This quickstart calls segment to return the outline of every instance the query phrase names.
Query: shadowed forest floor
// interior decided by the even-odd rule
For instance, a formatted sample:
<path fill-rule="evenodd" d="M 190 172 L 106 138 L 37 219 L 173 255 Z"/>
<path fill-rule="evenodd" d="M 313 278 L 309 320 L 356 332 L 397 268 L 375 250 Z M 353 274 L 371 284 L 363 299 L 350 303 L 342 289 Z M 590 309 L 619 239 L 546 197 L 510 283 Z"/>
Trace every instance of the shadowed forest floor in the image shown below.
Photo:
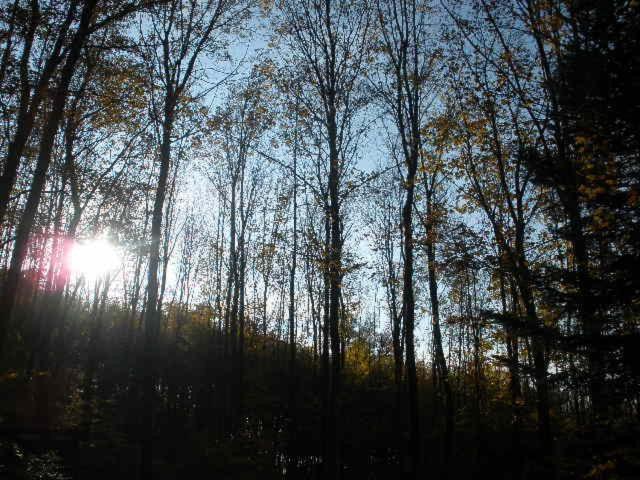
<path fill-rule="evenodd" d="M 308 352 L 302 350 L 297 367 L 299 375 L 295 430 L 289 430 L 286 364 L 286 344 L 249 336 L 246 363 L 253 366 L 246 373 L 241 411 L 238 405 L 225 404 L 224 370 L 221 364 L 205 373 L 214 378 L 210 410 L 196 404 L 187 392 L 202 392 L 203 364 L 197 360 L 205 353 L 178 348 L 171 364 L 162 364 L 162 379 L 156 406 L 156 430 L 154 434 L 154 479 L 192 478 L 205 473 L 220 478 L 283 478 L 290 467 L 291 457 L 295 457 L 295 478 L 322 478 L 322 379 Z M 0 431 L 0 471 L 6 478 L 33 479 L 138 479 L 140 456 L 140 415 L 134 376 L 128 384 L 119 384 L 122 355 L 117 355 L 117 328 L 105 331 L 105 345 L 92 386 L 94 394 L 89 399 L 82 389 L 87 387 L 79 369 L 59 370 L 58 377 L 36 373 L 29 380 L 14 373 L 4 377 L 0 383 L 3 427 Z M 550 455 L 541 448 L 536 431 L 535 412 L 523 405 L 519 428 L 514 431 L 509 401 L 500 390 L 499 378 L 482 386 L 478 413 L 463 407 L 473 401 L 474 389 L 462 377 L 454 390 L 457 404 L 452 458 L 446 463 L 442 407 L 425 368 L 420 368 L 424 471 L 438 478 L 462 479 L 469 478 L 533 479 L 551 475 L 559 479 L 589 478 L 635 479 L 640 471 L 640 426 L 632 421 L 606 424 L 600 427 L 572 425 L 554 417 L 555 444 Z M 344 478 L 396 478 L 403 473 L 402 446 L 393 442 L 401 437 L 391 363 L 385 358 L 364 354 L 359 358 L 348 357 L 344 372 L 340 407 L 339 448 Z M 220 337 L 216 341 L 222 353 L 225 343 Z M 197 327 L 186 322 L 184 332 Z M 169 398 L 168 391 L 180 392 Z"/>

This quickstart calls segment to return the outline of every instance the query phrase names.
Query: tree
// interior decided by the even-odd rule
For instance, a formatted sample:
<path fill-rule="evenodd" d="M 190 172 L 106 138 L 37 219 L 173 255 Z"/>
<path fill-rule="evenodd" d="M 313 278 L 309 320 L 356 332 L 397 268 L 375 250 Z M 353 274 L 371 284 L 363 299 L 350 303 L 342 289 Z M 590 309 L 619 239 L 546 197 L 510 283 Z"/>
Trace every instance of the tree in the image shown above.
<path fill-rule="evenodd" d="M 155 353 L 159 328 L 158 295 L 158 270 L 164 206 L 171 163 L 171 153 L 172 137 L 181 107 L 197 72 L 196 68 L 199 57 L 211 49 L 218 48 L 225 28 L 242 19 L 248 12 L 245 3 L 224 1 L 208 2 L 202 5 L 194 0 L 187 2 L 171 1 L 155 7 L 151 10 L 148 31 L 141 31 L 143 58 L 148 62 L 150 87 L 154 89 L 158 86 L 161 93 L 159 98 L 154 98 L 151 110 L 154 119 L 159 127 L 159 168 L 158 181 L 152 214 L 145 314 L 145 355 L 143 379 L 144 407 L 144 437 L 141 468 L 142 478 L 152 478 L 153 411 L 155 384 Z"/>
<path fill-rule="evenodd" d="M 415 190 L 418 181 L 417 177 L 423 146 L 422 129 L 433 88 L 428 82 L 433 81 L 435 51 L 429 49 L 429 33 L 427 26 L 429 6 L 427 2 L 408 2 L 378 2 L 377 6 L 382 40 L 382 49 L 387 56 L 389 75 L 388 83 L 382 94 L 397 130 L 402 152 L 402 164 L 404 168 L 402 181 L 405 191 L 405 199 L 402 211 L 403 261 L 402 313 L 406 339 L 406 370 L 408 389 L 409 423 L 409 438 L 408 453 L 411 459 L 411 471 L 406 474 L 412 479 L 420 475 L 422 458 L 414 336 L 415 322 L 414 260 L 414 247 L 413 218 Z M 438 355 L 440 374 L 446 378 L 446 366 L 442 369 L 443 356 Z M 431 314 L 437 315 L 437 307 Z"/>
<path fill-rule="evenodd" d="M 326 196 L 325 204 L 327 220 L 327 256 L 325 263 L 327 286 L 327 332 L 330 339 L 331 371 L 325 371 L 327 402 L 323 459 L 326 478 L 341 478 L 339 454 L 338 427 L 341 359 L 340 354 L 340 307 L 343 273 L 342 247 L 343 243 L 341 208 L 341 193 L 347 169 L 347 155 L 353 122 L 357 113 L 360 99 L 357 95 L 365 60 L 369 38 L 369 10 L 366 1 L 345 5 L 326 0 L 322 2 L 282 2 L 282 30 L 286 33 L 296 67 L 308 73 L 309 85 L 303 87 L 303 98 L 312 100 L 313 104 L 303 103 L 307 112 L 314 112 L 316 104 L 321 108 L 314 119 L 320 129 L 318 137 L 322 138 L 322 148 L 327 157 Z"/>
<path fill-rule="evenodd" d="M 3 313 L 0 326 L 0 356 L 4 355 L 4 344 L 6 340 L 7 325 L 11 320 L 16 295 L 18 290 L 22 266 L 26 256 L 28 243 L 46 179 L 46 175 L 51 159 L 54 140 L 63 117 L 65 105 L 67 100 L 69 87 L 84 45 L 91 32 L 91 24 L 98 1 L 88 1 L 82 10 L 79 25 L 74 33 L 55 91 L 52 101 L 52 107 L 45 120 L 39 146 L 37 161 L 30 190 L 21 220 L 17 230 L 11 262 L 0 300 L 0 309 Z M 8 198 L 13 176 L 17 170 L 18 152 L 16 152 L 16 159 L 11 158 L 7 159 L 7 169 L 8 179 L 5 183 Z M 0 199 L 4 206 L 8 199 Z"/>

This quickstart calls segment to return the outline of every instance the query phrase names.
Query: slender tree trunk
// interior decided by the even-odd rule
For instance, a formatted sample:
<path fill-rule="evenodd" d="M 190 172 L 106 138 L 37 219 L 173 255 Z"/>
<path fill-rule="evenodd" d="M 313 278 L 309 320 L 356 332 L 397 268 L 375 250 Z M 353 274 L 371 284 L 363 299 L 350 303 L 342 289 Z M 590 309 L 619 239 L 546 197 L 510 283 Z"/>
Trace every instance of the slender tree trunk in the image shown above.
<path fill-rule="evenodd" d="M 601 341 L 603 324 L 595 313 L 586 241 L 578 204 L 577 194 L 573 194 L 570 199 L 568 208 L 570 233 L 570 240 L 573 252 L 578 291 L 578 313 L 581 323 L 583 332 L 587 340 L 587 356 L 589 375 L 588 381 L 591 404 L 592 420 L 597 423 L 606 413 L 604 370 Z"/>
<path fill-rule="evenodd" d="M 63 257 L 61 242 L 62 238 L 61 225 L 64 206 L 66 179 L 64 173 L 61 180 L 60 195 L 59 193 L 53 225 L 53 237 L 49 262 L 42 301 L 40 307 L 37 312 L 36 330 L 36 345 L 30 354 L 29 371 L 34 369 L 41 370 L 46 370 L 48 367 L 49 342 L 52 332 L 55 327 L 55 323 L 45 327 L 44 321 L 45 315 L 42 302 L 53 302 L 53 307 L 54 311 L 52 317 L 56 317 L 56 309 L 55 280 L 59 269 L 64 268 L 61 264 Z M 40 257 L 43 262 L 44 258 Z"/>
<path fill-rule="evenodd" d="M 106 307 L 108 295 L 111 283 L 111 279 L 108 274 L 104 279 L 97 282 L 95 288 L 95 294 L 91 318 L 93 322 L 91 328 L 88 348 L 87 363 L 83 384 L 83 427 L 88 434 L 90 434 L 93 421 L 93 416 L 94 412 L 93 403 L 95 392 L 96 375 L 99 367 L 101 353 L 99 350 L 103 327 L 103 318 Z"/>
<path fill-rule="evenodd" d="M 247 254 L 247 225 L 249 213 L 245 201 L 245 158 L 241 153 L 240 162 L 240 202 L 239 209 L 241 225 L 238 241 L 238 263 L 236 275 L 234 295 L 234 316 L 236 320 L 236 333 L 232 339 L 235 345 L 232 360 L 233 364 L 232 393 L 233 409 L 232 413 L 233 431 L 235 432 L 239 426 L 238 421 L 242 419 L 243 410 L 244 388 L 245 320 L 245 285 Z"/>
<path fill-rule="evenodd" d="M 417 168 L 417 151 L 407 160 L 407 173 L 405 181 L 406 196 L 402 212 L 402 223 L 404 242 L 403 298 L 403 316 L 406 340 L 406 369 L 408 396 L 409 422 L 409 435 L 408 446 L 409 462 L 406 474 L 408 478 L 418 478 L 421 461 L 421 444 L 419 414 L 414 330 L 415 322 L 415 304 L 413 280 L 414 243 L 413 232 L 413 210 L 415 179 Z"/>
<path fill-rule="evenodd" d="M 323 467 L 325 471 L 325 476 L 330 476 L 327 472 L 329 455 L 332 447 L 329 426 L 330 419 L 329 414 L 329 405 L 331 393 L 331 376 L 330 363 L 329 340 L 329 320 L 330 290 L 329 269 L 328 264 L 329 260 L 330 224 L 328 212 L 325 212 L 325 236 L 323 266 L 323 313 L 322 336 L 322 374 L 324 391 L 322 396 L 323 404 L 322 443 L 322 449 Z"/>
<path fill-rule="evenodd" d="M 404 354 L 402 334 L 402 317 L 398 309 L 398 294 L 397 287 L 398 281 L 396 272 L 394 248 L 392 232 L 395 227 L 395 217 L 392 213 L 392 204 L 387 204 L 385 214 L 384 253 L 387 272 L 385 281 L 387 302 L 391 325 L 395 396 L 395 407 L 393 411 L 393 423 L 398 452 L 404 452 L 404 443 L 402 439 L 404 430 L 403 411 L 403 373 L 404 365 L 403 358 Z"/>
<path fill-rule="evenodd" d="M 292 230 L 293 239 L 292 254 L 289 276 L 289 316 L 288 320 L 289 326 L 289 455 L 289 462 L 287 470 L 288 478 L 296 478 L 297 474 L 297 453 L 296 444 L 297 440 L 296 436 L 297 430 L 297 408 L 296 401 L 297 393 L 296 354 L 296 322 L 295 299 L 295 281 L 297 262 L 297 249 L 298 245 L 297 236 L 297 125 L 296 127 L 293 157 L 293 225 Z"/>
<path fill-rule="evenodd" d="M 338 429 L 339 415 L 339 401 L 341 368 L 340 345 L 340 308 L 342 273 L 342 240 L 339 192 L 340 169 L 339 165 L 340 161 L 337 146 L 337 130 L 335 109 L 332 102 L 330 102 L 328 120 L 328 127 L 330 151 L 330 163 L 328 183 L 330 236 L 329 255 L 329 329 L 331 348 L 331 366 L 328 426 L 328 440 L 329 448 L 326 474 L 328 478 L 337 479 L 341 478 L 340 446 Z"/>
<path fill-rule="evenodd" d="M 435 241 L 434 222 L 431 201 L 431 199 L 427 199 L 427 222 L 430 227 L 426 234 L 426 247 L 428 267 L 428 278 L 432 318 L 432 324 L 434 347 L 435 361 L 441 386 L 444 390 L 445 402 L 445 465 L 450 461 L 453 445 L 454 411 L 452 393 L 449 378 L 449 373 L 442 345 L 442 337 L 440 325 L 440 316 L 439 303 L 435 265 Z"/>
<path fill-rule="evenodd" d="M 162 238 L 162 225 L 164 206 L 171 160 L 171 141 L 176 103 L 176 98 L 168 91 L 165 98 L 162 131 L 162 141 L 160 151 L 160 169 L 151 222 L 151 242 L 150 246 L 147 285 L 147 296 L 144 319 L 145 331 L 145 342 L 143 372 L 143 391 L 142 396 L 143 410 L 141 465 L 141 479 L 150 480 L 154 477 L 152 468 L 155 395 L 156 350 L 160 326 L 160 313 L 158 309 L 158 302 L 159 286 L 158 271 L 160 256 L 160 246 Z"/>
<path fill-rule="evenodd" d="M 512 415 L 511 424 L 512 430 L 510 452 L 511 450 L 510 461 L 514 478 L 520 476 L 521 466 L 521 437 L 520 433 L 521 427 L 521 411 L 520 404 L 522 401 L 522 396 L 520 380 L 520 373 L 518 345 L 518 339 L 513 327 L 508 324 L 510 320 L 506 318 L 506 337 L 509 373 L 509 387 L 511 399 L 511 405 Z M 499 266 L 500 291 L 502 310 L 504 316 L 511 314 L 513 318 L 519 318 L 517 293 L 514 286 L 511 290 L 512 302 L 510 313 L 507 304 L 507 295 L 504 271 L 503 267 Z"/>

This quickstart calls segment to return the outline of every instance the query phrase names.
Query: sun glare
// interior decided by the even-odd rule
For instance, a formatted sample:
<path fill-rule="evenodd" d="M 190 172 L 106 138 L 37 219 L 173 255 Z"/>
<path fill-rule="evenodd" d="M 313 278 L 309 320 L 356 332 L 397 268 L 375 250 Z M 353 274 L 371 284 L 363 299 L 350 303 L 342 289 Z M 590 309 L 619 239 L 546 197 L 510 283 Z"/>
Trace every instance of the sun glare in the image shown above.
<path fill-rule="evenodd" d="M 94 279 L 106 274 L 114 271 L 119 267 L 121 260 L 116 249 L 110 242 L 105 239 L 87 239 L 89 240 L 77 241 L 72 248 L 70 259 L 70 269 L 72 273 L 78 276 L 83 276 L 88 279 Z"/>

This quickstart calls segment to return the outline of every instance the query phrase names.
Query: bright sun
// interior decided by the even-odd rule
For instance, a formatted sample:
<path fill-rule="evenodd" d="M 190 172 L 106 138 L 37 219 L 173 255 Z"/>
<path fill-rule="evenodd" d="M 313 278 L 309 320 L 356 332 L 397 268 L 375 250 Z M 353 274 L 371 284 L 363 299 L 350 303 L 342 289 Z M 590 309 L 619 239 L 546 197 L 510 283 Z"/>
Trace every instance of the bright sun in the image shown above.
<path fill-rule="evenodd" d="M 121 259 L 116 249 L 110 242 L 105 239 L 87 239 L 89 240 L 76 241 L 73 246 L 70 257 L 70 268 L 72 273 L 79 276 L 83 276 L 88 279 L 95 279 L 110 272 L 115 271 L 121 263 Z"/>

